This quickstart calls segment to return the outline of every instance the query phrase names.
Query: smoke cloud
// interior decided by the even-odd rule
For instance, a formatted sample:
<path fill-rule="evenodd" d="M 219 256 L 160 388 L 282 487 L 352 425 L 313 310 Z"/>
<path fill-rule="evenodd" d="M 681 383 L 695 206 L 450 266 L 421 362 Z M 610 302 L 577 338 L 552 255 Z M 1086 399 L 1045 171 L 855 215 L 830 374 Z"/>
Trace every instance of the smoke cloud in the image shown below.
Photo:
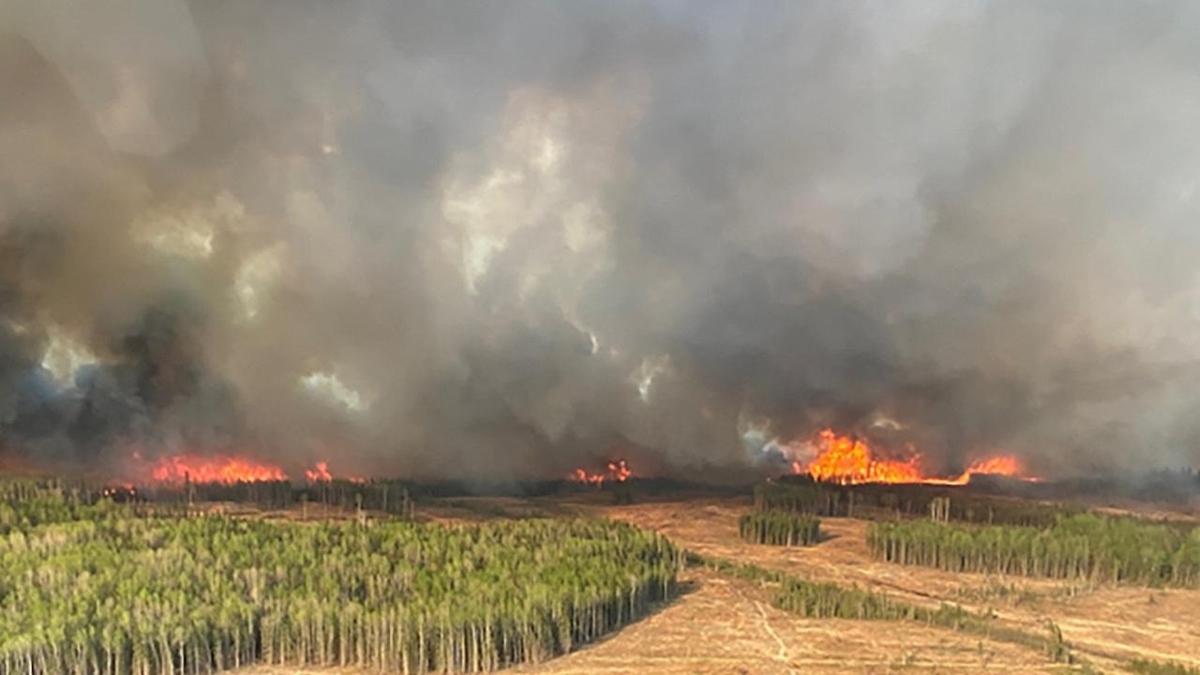
<path fill-rule="evenodd" d="M 126 0 L 97 4 L 24 0 L 0 5 L 0 365 L 0 453 L 30 461 L 109 467 L 137 453 L 247 451 L 297 468 L 321 457 L 352 472 L 473 479 L 560 476 L 573 466 L 616 454 L 668 474 L 753 466 L 776 448 L 829 425 L 891 445 L 916 444 L 936 468 L 953 471 L 981 452 L 1016 452 L 1046 475 L 1200 463 L 1200 266 L 1200 42 L 1200 6 L 1189 2 L 814 2 L 346 3 Z"/>

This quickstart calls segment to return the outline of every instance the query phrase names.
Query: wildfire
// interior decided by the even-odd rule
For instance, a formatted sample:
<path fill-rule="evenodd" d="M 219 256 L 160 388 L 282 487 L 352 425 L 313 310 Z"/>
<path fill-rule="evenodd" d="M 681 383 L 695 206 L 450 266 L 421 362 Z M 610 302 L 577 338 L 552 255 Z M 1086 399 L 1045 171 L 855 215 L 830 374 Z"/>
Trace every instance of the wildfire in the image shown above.
<path fill-rule="evenodd" d="M 877 459 L 868 444 L 863 440 L 847 436 L 840 436 L 826 428 L 818 436 L 819 455 L 803 470 L 817 480 L 848 484 L 877 482 L 888 483 L 920 482 L 922 476 L 919 464 L 919 455 L 904 461 Z M 800 468 L 798 463 L 794 467 L 799 474 Z"/>
<path fill-rule="evenodd" d="M 816 480 L 846 484 L 869 483 L 923 483 L 953 485 L 965 485 L 973 475 L 1000 475 L 1029 480 L 1037 480 L 1026 475 L 1023 463 L 1016 457 L 1009 455 L 997 455 L 978 460 L 959 476 L 948 478 L 929 477 L 924 474 L 921 465 L 921 455 L 916 453 L 904 460 L 879 458 L 866 441 L 855 437 L 839 435 L 827 428 L 817 435 L 818 455 L 806 465 L 800 462 L 793 463 L 794 473 L 807 473 Z"/>
<path fill-rule="evenodd" d="M 984 474 L 1020 477 L 1024 475 L 1025 469 L 1020 459 L 1010 455 L 1000 455 L 983 459 L 974 463 L 967 469 L 966 474 Z"/>
<path fill-rule="evenodd" d="M 332 482 L 336 477 L 330 469 L 327 461 L 317 461 L 313 467 L 304 471 L 306 481 L 311 484 L 315 483 Z M 365 478 L 357 476 L 348 476 L 343 479 L 352 483 L 363 484 L 367 482 Z"/>
<path fill-rule="evenodd" d="M 607 462 L 606 471 L 592 473 L 583 468 L 576 468 L 569 477 L 571 481 L 599 486 L 607 481 L 624 482 L 630 478 L 633 474 L 626 460 L 622 459 Z"/>
<path fill-rule="evenodd" d="M 305 475 L 306 479 L 309 483 L 324 482 L 329 482 L 333 480 L 333 476 L 328 468 L 328 463 L 324 461 L 318 461 L 312 469 L 305 469 Z"/>
<path fill-rule="evenodd" d="M 199 483 L 227 483 L 286 480 L 287 476 L 279 467 L 244 457 L 221 455 L 208 456 L 189 454 L 183 454 L 159 458 L 151 468 L 150 474 L 154 481 L 162 483 L 181 483 L 187 481 Z"/>
<path fill-rule="evenodd" d="M 616 482 L 623 482 L 632 476 L 632 472 L 625 459 L 619 459 L 617 460 L 608 462 L 607 466 L 609 474 Z"/>
<path fill-rule="evenodd" d="M 605 473 L 590 473 L 582 468 L 578 468 L 573 471 L 570 477 L 572 481 L 595 485 L 599 485 L 603 483 L 605 479 Z"/>
<path fill-rule="evenodd" d="M 978 460 L 972 464 L 958 477 L 946 479 L 928 479 L 923 482 L 952 485 L 966 485 L 974 475 L 993 475 L 1010 477 L 1035 482 L 1039 479 L 1026 475 L 1024 464 L 1019 458 L 1011 455 L 998 455 Z"/>

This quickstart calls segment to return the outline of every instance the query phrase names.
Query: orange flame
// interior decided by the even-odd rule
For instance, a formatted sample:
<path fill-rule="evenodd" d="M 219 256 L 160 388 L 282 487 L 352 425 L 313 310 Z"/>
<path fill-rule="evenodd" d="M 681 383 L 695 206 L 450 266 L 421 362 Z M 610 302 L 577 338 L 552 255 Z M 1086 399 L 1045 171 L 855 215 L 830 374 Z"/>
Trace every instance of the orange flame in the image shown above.
<path fill-rule="evenodd" d="M 817 434 L 818 455 L 806 465 L 799 462 L 793 463 L 793 473 L 807 473 L 816 480 L 846 484 L 871 483 L 922 483 L 965 486 L 973 475 L 1000 475 L 1034 481 L 1038 479 L 1027 476 L 1022 461 L 1013 455 L 996 455 L 978 460 L 959 476 L 950 478 L 927 477 L 921 467 L 921 455 L 916 453 L 904 460 L 879 459 L 866 441 L 855 437 L 838 435 L 828 428 Z"/>
<path fill-rule="evenodd" d="M 313 467 L 304 471 L 306 482 L 311 483 L 332 482 L 336 477 L 330 469 L 327 461 L 317 461 Z M 364 484 L 367 482 L 366 478 L 358 476 L 347 476 L 344 480 L 358 484 Z"/>
<path fill-rule="evenodd" d="M 583 468 L 576 468 L 568 478 L 576 482 L 599 486 L 607 481 L 624 482 L 632 477 L 633 473 L 625 459 L 618 459 L 607 462 L 607 471 L 592 473 Z"/>
<path fill-rule="evenodd" d="M 617 460 L 608 462 L 607 466 L 609 474 L 616 482 L 623 482 L 632 476 L 632 472 L 625 459 L 619 459 Z"/>
<path fill-rule="evenodd" d="M 324 461 L 318 461 L 312 469 L 305 469 L 305 475 L 306 479 L 309 483 L 324 482 L 329 482 L 333 480 L 333 476 L 328 469 L 328 463 Z"/>
<path fill-rule="evenodd" d="M 603 483 L 606 476 L 602 473 L 590 473 L 582 468 L 577 468 L 571 474 L 570 479 L 576 482 L 585 483 L 595 485 L 599 485 Z"/>
<path fill-rule="evenodd" d="M 997 455 L 974 462 L 967 470 L 965 474 L 984 474 L 1014 477 L 1022 477 L 1025 473 L 1025 468 L 1022 461 L 1017 457 L 1009 455 Z"/>
<path fill-rule="evenodd" d="M 184 454 L 159 458 L 152 467 L 150 474 L 154 481 L 164 483 L 181 483 L 187 481 L 202 483 L 227 483 L 286 480 L 287 476 L 279 467 L 248 458 L 222 455 L 210 456 Z"/>
<path fill-rule="evenodd" d="M 804 470 L 816 480 L 846 484 L 878 482 L 883 483 L 896 483 L 919 482 L 922 476 L 919 464 L 919 455 L 904 461 L 877 459 L 869 445 L 863 440 L 847 436 L 839 436 L 828 428 L 819 433 L 817 446 L 820 450 L 819 455 Z"/>
<path fill-rule="evenodd" d="M 1033 482 L 1038 482 L 1038 478 L 1027 476 L 1023 462 L 1018 458 L 1011 455 L 996 455 L 975 461 L 959 477 L 944 479 L 927 479 L 923 482 L 938 484 L 953 485 L 964 485 L 970 482 L 972 475 L 991 475 L 1011 477 Z"/>

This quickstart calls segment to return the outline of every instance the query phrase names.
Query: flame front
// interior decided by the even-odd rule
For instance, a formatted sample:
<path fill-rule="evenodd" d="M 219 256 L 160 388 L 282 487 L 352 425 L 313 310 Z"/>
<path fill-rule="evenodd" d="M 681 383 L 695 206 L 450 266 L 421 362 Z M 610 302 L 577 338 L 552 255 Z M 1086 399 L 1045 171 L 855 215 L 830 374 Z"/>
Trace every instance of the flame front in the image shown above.
<path fill-rule="evenodd" d="M 150 475 L 155 482 L 173 484 L 188 481 L 199 483 L 222 483 L 253 482 L 287 480 L 286 474 L 277 466 L 244 457 L 221 455 L 208 456 L 189 454 L 183 454 L 159 458 L 151 468 Z"/>
<path fill-rule="evenodd" d="M 1039 480 L 1027 475 L 1023 464 L 1017 457 L 1010 455 L 995 455 L 978 460 L 958 477 L 943 478 L 926 476 L 922 469 L 920 454 L 913 452 L 908 459 L 880 459 L 864 439 L 837 434 L 828 428 L 819 433 L 815 444 L 818 455 L 806 465 L 800 462 L 793 462 L 793 472 L 799 474 L 806 473 L 818 481 L 846 484 L 873 483 L 921 483 L 951 485 L 966 485 L 973 475 L 999 475 L 1033 481 Z"/>

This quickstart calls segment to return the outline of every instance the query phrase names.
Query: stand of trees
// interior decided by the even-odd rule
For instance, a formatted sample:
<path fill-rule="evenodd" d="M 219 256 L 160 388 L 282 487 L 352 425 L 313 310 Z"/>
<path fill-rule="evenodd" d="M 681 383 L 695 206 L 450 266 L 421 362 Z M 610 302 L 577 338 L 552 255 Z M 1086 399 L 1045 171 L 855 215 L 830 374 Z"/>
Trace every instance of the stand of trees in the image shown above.
<path fill-rule="evenodd" d="M 754 488 L 755 510 L 778 510 L 832 517 L 851 517 L 885 519 L 900 516 L 924 517 L 931 514 L 931 505 L 949 503 L 943 509 L 947 520 L 977 523 L 1022 525 L 1040 527 L 1052 526 L 1060 516 L 1082 513 L 1082 509 L 1073 505 L 1041 503 L 964 493 L 963 488 L 916 484 L 877 484 L 843 485 L 819 482 L 799 477 L 788 480 L 761 484 Z"/>
<path fill-rule="evenodd" d="M 779 511 L 765 511 L 743 515 L 739 520 L 739 534 L 742 539 L 759 544 L 790 546 L 807 546 L 817 543 L 820 538 L 820 521 L 815 516 Z"/>
<path fill-rule="evenodd" d="M 137 518 L 132 509 L 105 501 L 71 512 L 66 499 L 44 492 L 3 503 L 21 514 L 0 540 L 0 675 L 86 674 L 187 675 L 212 672 L 261 662 L 291 666 L 353 666 L 394 673 L 479 672 L 548 659 L 643 615 L 652 604 L 673 594 L 679 555 L 667 539 L 625 525 L 590 521 L 526 520 L 456 528 L 391 521 L 366 526 L 344 523 L 277 523 L 214 516 Z M 44 514 L 55 500 L 61 503 L 53 518 L 29 518 L 29 513 Z"/>
<path fill-rule="evenodd" d="M 285 480 L 261 481 L 242 481 L 230 483 L 185 483 L 147 486 L 135 494 L 137 498 L 126 500 L 161 505 L 160 512 L 169 512 L 171 507 L 179 507 L 180 511 L 188 504 L 204 502 L 227 502 L 256 505 L 263 508 L 282 509 L 303 502 L 347 509 L 361 509 L 384 512 L 396 516 L 407 518 L 412 517 L 413 505 L 409 483 L 393 480 L 378 480 L 360 482 L 336 479 L 312 483 L 300 488 Z M 103 493 L 95 493 L 93 499 L 101 497 Z"/>
<path fill-rule="evenodd" d="M 1063 517 L 1049 528 L 1006 526 L 983 527 L 916 521 L 873 523 L 868 530 L 867 541 L 874 556 L 882 560 L 904 564 L 929 566 L 953 572 L 983 572 L 1135 584 L 1193 586 L 1200 585 L 1200 528 L 1185 529 L 1126 518 L 1114 518 L 1091 515 Z"/>
<path fill-rule="evenodd" d="M 61 482 L 19 479 L 0 480 L 0 535 L 5 535 L 14 530 L 24 530 L 42 525 L 85 519 L 102 517 L 115 509 L 110 500 L 98 500 L 94 494 L 78 485 L 69 485 Z"/>

